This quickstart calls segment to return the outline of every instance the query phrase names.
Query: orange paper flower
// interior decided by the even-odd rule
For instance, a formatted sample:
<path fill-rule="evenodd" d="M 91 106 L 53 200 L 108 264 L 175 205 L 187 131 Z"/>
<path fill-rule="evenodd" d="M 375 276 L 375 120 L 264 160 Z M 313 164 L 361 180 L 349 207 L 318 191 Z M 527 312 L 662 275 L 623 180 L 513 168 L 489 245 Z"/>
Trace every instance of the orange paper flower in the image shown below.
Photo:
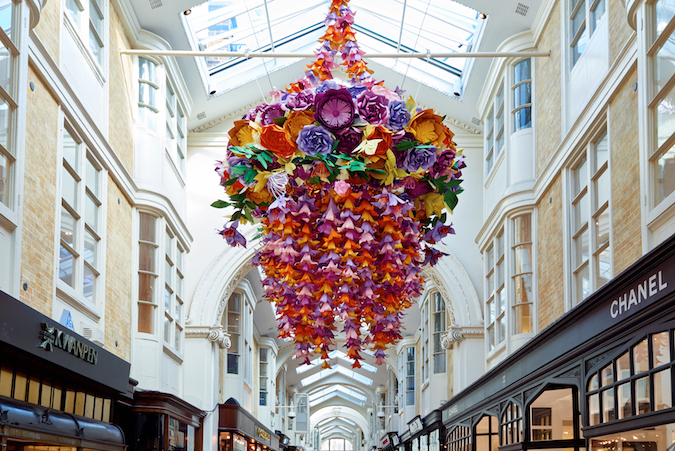
<path fill-rule="evenodd" d="M 283 128 L 275 124 L 273 125 L 264 126 L 261 133 L 261 144 L 266 148 L 279 157 L 284 158 L 289 158 L 296 152 L 296 145 L 288 139 Z"/>
<path fill-rule="evenodd" d="M 246 144 L 254 142 L 253 134 L 254 130 L 249 124 L 249 120 L 239 120 L 234 122 L 234 126 L 228 133 L 230 137 L 230 143 L 234 146 L 242 146 Z"/>
<path fill-rule="evenodd" d="M 313 118 L 313 113 L 306 111 L 294 111 L 289 114 L 284 124 L 283 128 L 286 133 L 288 140 L 294 143 L 297 141 L 298 134 L 302 128 L 315 122 Z"/>
<path fill-rule="evenodd" d="M 443 146 L 449 147 L 453 134 L 442 122 L 442 117 L 434 113 L 433 110 L 428 109 L 417 113 L 411 120 L 409 124 L 409 128 L 417 140 L 423 143 L 430 143 L 439 147 Z"/>

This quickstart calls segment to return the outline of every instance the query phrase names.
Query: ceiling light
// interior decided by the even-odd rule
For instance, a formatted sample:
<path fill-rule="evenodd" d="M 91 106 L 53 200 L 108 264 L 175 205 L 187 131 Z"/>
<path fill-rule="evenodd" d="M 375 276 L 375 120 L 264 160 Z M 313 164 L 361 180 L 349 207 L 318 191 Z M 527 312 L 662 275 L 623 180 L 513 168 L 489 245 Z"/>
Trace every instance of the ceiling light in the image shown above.
<path fill-rule="evenodd" d="M 380 418 L 384 418 L 385 416 L 385 414 L 383 410 L 379 410 L 377 413 L 377 417 Z"/>
<path fill-rule="evenodd" d="M 486 14 L 481 12 L 481 13 L 478 14 L 478 18 L 481 19 L 486 19 L 487 17 L 487 15 Z"/>
<path fill-rule="evenodd" d="M 189 10 L 185 10 L 183 13 L 185 16 L 190 15 L 192 11 L 190 10 L 192 9 L 187 9 Z"/>

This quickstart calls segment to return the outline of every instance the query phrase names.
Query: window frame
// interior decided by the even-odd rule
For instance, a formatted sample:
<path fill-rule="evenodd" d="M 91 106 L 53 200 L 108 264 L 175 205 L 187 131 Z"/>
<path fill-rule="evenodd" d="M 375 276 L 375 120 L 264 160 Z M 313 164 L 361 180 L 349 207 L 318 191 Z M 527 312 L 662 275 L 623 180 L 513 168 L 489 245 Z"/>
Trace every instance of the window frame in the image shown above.
<path fill-rule="evenodd" d="M 447 374 L 447 354 L 445 349 L 441 346 L 442 337 L 447 331 L 447 312 L 445 300 L 439 291 L 435 291 L 430 298 L 431 305 L 434 307 L 431 310 L 432 337 L 431 344 L 432 348 L 430 350 L 432 354 L 433 369 L 432 374 Z M 442 371 L 437 371 L 437 357 L 442 358 L 443 363 L 443 367 Z M 441 323 L 440 330 L 436 330 L 436 322 L 437 318 L 441 318 L 440 323 Z M 440 303 L 443 307 L 443 310 L 437 310 L 437 305 L 438 299 L 440 299 Z"/>
<path fill-rule="evenodd" d="M 536 295 L 534 285 L 534 270 L 535 266 L 534 247 L 534 215 L 532 211 L 526 211 L 516 215 L 511 218 L 511 222 L 513 225 L 513 240 L 511 250 L 513 261 L 511 273 L 511 284 L 513 291 L 512 301 L 509 303 L 513 312 L 512 336 L 534 333 L 535 325 L 534 317 L 535 311 L 535 301 Z M 516 279 L 529 274 L 530 278 L 530 282 L 532 286 L 531 297 L 528 302 L 519 302 L 517 284 Z M 529 245 L 530 253 L 530 271 L 526 271 L 516 272 L 517 265 L 516 264 L 518 250 Z M 525 216 L 529 216 L 530 232 L 529 230 L 530 241 L 517 241 L 518 230 L 516 228 L 516 220 Z M 529 331 L 519 332 L 517 326 L 520 315 L 521 309 L 525 305 L 529 305 L 530 317 Z"/>
<path fill-rule="evenodd" d="M 576 0 L 572 0 L 566 4 L 570 6 L 568 15 L 566 15 L 566 20 L 568 28 L 568 35 L 567 39 L 570 58 L 570 69 L 573 69 L 584 53 L 591 39 L 599 27 L 599 23 L 603 18 L 607 17 L 607 0 Z M 577 31 L 574 31 L 574 20 L 576 15 L 582 7 L 584 11 L 584 18 Z M 575 53 L 575 45 L 583 40 L 583 48 L 580 52 Z M 600 5 L 603 7 L 603 12 L 599 19 L 595 15 Z M 593 21 L 588 19 L 593 17 Z"/>
<path fill-rule="evenodd" d="M 100 76 L 100 81 L 104 81 L 104 75 L 107 69 L 107 48 L 106 44 L 107 40 L 108 12 L 107 2 L 99 0 L 63 0 L 62 5 L 64 19 L 64 23 L 73 38 L 78 41 L 78 46 L 89 63 L 94 70 Z M 97 15 L 101 25 L 100 31 L 92 19 L 93 15 Z M 98 52 L 92 51 L 92 40 L 98 44 Z M 76 10 L 72 9 L 69 5 L 70 3 Z"/>
<path fill-rule="evenodd" d="M 502 77 L 496 87 L 496 93 L 492 98 L 489 111 L 487 115 L 484 129 L 485 143 L 485 178 L 489 177 L 497 163 L 497 161 L 502 154 L 506 146 L 506 136 L 505 127 L 506 119 L 505 114 L 506 108 L 505 83 L 505 79 Z"/>
<path fill-rule="evenodd" d="M 164 238 L 164 251 L 165 261 L 163 279 L 165 289 L 164 294 L 164 327 L 162 331 L 162 340 L 165 350 L 166 350 L 177 356 L 181 356 L 183 352 L 184 338 L 184 329 L 183 274 L 177 265 L 183 265 L 184 253 L 180 244 L 177 236 L 165 221 Z M 168 334 L 171 340 L 167 340 L 167 320 L 168 322 Z"/>
<path fill-rule="evenodd" d="M 408 346 L 404 348 L 405 381 L 405 406 L 408 407 L 415 406 L 416 372 L 415 370 L 416 360 L 416 347 L 414 346 Z M 411 382 L 412 380 L 412 388 L 409 388 Z M 412 395 L 412 401 L 410 398 Z"/>
<path fill-rule="evenodd" d="M 513 83 L 511 88 L 513 103 L 513 107 L 511 110 L 511 116 L 513 123 L 513 128 L 512 133 L 533 128 L 533 119 L 532 115 L 533 105 L 532 98 L 534 93 L 532 88 L 533 78 L 533 67 L 531 58 L 525 58 L 514 62 L 511 66 L 513 78 Z M 529 102 L 520 104 L 516 94 L 521 86 L 525 86 L 529 84 L 530 90 Z M 526 61 L 528 61 L 529 78 L 527 78 L 517 81 L 517 67 Z M 529 109 L 530 122 L 526 125 L 519 128 L 519 122 L 517 119 L 517 114 L 525 109 Z"/>
<path fill-rule="evenodd" d="M 488 354 L 497 353 L 503 348 L 508 336 L 506 317 L 505 318 L 509 303 L 509 297 L 506 285 L 506 255 L 505 228 L 502 226 L 491 241 L 489 246 L 485 253 L 489 256 L 485 260 L 485 287 L 486 299 L 485 303 L 486 321 L 486 350 Z M 503 269 L 501 284 L 498 277 L 500 269 Z M 501 254 L 495 255 L 495 249 L 501 248 Z M 502 333 L 504 338 L 500 340 Z"/>
<path fill-rule="evenodd" d="M 0 85 L 0 105 L 7 104 L 7 130 L 6 134 L 7 138 L 6 144 L 0 143 L 0 163 L 4 157 L 5 170 L 0 172 L 0 206 L 12 210 L 16 206 L 18 190 L 16 177 L 17 149 L 17 141 L 13 138 L 17 133 L 17 113 L 19 96 L 18 92 L 20 83 L 19 70 L 20 61 L 21 31 L 22 27 L 18 26 L 21 16 L 21 3 L 10 0 L 11 14 L 9 35 L 0 26 L 0 41 L 7 50 L 8 54 L 9 66 L 7 74 L 6 86 Z"/>
<path fill-rule="evenodd" d="M 244 376 L 240 369 L 243 363 L 242 353 L 240 349 L 243 343 L 243 310 L 245 294 L 239 291 L 234 291 L 230 296 L 225 305 L 222 324 L 225 331 L 229 334 L 231 343 L 226 351 L 225 362 L 225 374 L 229 375 Z M 230 314 L 235 315 L 236 313 L 239 323 L 237 333 L 231 330 L 230 318 Z M 237 297 L 239 304 L 237 311 L 231 310 L 230 303 Z M 230 356 L 234 356 L 234 361 L 236 361 L 236 371 L 230 371 Z"/>

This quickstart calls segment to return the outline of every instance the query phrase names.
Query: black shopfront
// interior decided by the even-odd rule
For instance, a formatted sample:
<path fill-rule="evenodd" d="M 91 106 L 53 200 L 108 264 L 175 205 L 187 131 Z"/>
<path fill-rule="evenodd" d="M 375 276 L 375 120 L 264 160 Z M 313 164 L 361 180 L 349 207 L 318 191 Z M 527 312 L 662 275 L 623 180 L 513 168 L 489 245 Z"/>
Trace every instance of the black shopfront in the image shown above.
<path fill-rule="evenodd" d="M 115 423 L 117 401 L 127 395 L 130 364 L 0 290 L 0 438 L 3 451 L 78 451 L 83 450 L 124 451 L 126 447 L 124 433 Z"/>
<path fill-rule="evenodd" d="M 231 398 L 227 402 L 218 406 L 219 418 L 219 444 L 218 451 L 279 451 L 280 447 L 279 436 L 270 430 L 257 420 L 254 416 L 241 406 Z M 296 447 L 289 447 L 289 449 Z"/>
<path fill-rule="evenodd" d="M 674 371 L 675 363 L 675 235 L 646 255 L 580 304 L 568 312 L 496 367 L 449 401 L 441 408 L 448 451 L 508 451 L 540 449 L 606 451 L 671 451 L 675 445 Z"/>

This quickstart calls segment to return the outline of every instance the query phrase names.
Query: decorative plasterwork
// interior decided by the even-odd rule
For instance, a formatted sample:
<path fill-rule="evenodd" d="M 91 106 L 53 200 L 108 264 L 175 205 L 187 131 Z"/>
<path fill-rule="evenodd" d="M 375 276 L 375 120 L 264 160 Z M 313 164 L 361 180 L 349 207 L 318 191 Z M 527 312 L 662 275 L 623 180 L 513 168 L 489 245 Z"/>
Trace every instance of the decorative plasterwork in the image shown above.
<path fill-rule="evenodd" d="M 230 335 L 223 330 L 222 326 L 208 328 L 198 327 L 193 328 L 189 327 L 186 328 L 186 338 L 190 339 L 193 338 L 205 338 L 216 344 L 222 349 L 228 349 L 231 345 Z"/>
<path fill-rule="evenodd" d="M 441 336 L 441 347 L 446 350 L 451 348 L 455 344 L 459 344 L 463 339 L 479 338 L 483 337 L 483 327 L 469 327 L 449 326 L 445 334 Z"/>

